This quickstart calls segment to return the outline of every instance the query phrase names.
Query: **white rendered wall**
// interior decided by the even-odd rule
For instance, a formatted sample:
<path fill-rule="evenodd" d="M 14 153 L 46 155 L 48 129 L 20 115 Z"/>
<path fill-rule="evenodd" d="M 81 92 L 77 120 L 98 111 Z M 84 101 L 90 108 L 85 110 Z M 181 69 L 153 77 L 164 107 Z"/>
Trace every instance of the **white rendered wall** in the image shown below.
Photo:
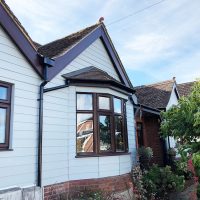
<path fill-rule="evenodd" d="M 170 109 L 173 105 L 177 105 L 178 104 L 178 100 L 177 96 L 175 92 L 176 85 L 174 84 L 170 98 L 168 104 L 166 108 L 166 110 Z M 171 149 L 172 147 L 173 149 L 176 145 L 176 140 L 174 139 L 175 138 L 170 136 L 169 139 Z M 168 138 L 166 144 L 167 144 L 167 148 L 169 147 L 168 140 Z"/>
<path fill-rule="evenodd" d="M 34 185 L 36 183 L 37 161 L 37 146 L 38 124 L 37 126 L 38 118 L 38 103 L 37 101 L 39 88 L 38 87 L 41 81 L 39 77 L 35 72 L 32 67 L 11 40 L 0 26 L 0 81 L 4 81 L 9 82 L 14 84 L 13 91 L 13 109 L 12 111 L 13 121 L 11 124 L 11 135 L 12 151 L 0 151 L 0 189 L 9 187 L 18 186 L 25 187 Z"/>

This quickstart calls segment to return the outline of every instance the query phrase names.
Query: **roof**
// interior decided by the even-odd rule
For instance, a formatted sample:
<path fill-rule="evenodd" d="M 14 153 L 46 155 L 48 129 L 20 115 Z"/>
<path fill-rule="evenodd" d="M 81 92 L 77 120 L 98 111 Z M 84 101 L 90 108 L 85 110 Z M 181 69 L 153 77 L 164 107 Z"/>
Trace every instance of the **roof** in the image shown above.
<path fill-rule="evenodd" d="M 51 80 L 58 74 L 74 59 L 79 55 L 98 38 L 102 41 L 108 54 L 119 77 L 122 83 L 127 87 L 132 88 L 132 85 L 114 46 L 104 24 L 100 22 L 63 38 L 49 43 L 44 45 L 41 45 L 36 42 L 32 41 L 32 40 L 22 25 L 7 5 L 4 0 L 0 0 L 0 21 L 2 26 L 8 33 L 15 43 L 19 48 L 33 67 L 38 73 L 42 78 L 43 74 L 43 67 L 40 61 L 40 55 L 51 58 L 55 59 L 54 67 L 48 68 L 47 79 L 49 81 Z"/>
<path fill-rule="evenodd" d="M 186 82 L 188 83 L 177 84 L 177 86 L 180 97 L 184 96 L 188 96 L 192 90 L 192 86 L 193 86 L 195 82 Z"/>
<path fill-rule="evenodd" d="M 91 67 L 88 67 L 75 71 L 62 75 L 64 77 L 70 80 L 71 79 L 81 79 L 85 80 L 83 79 L 90 80 L 106 80 L 104 81 L 108 80 L 117 82 L 121 83 L 115 79 L 109 75 L 109 74 L 104 71 L 93 66 L 89 66 Z"/>
<path fill-rule="evenodd" d="M 70 83 L 82 83 L 83 86 L 83 83 L 88 83 L 92 85 L 93 84 L 102 86 L 102 87 L 106 85 L 111 86 L 113 86 L 132 93 L 135 91 L 131 88 L 127 87 L 120 82 L 109 75 L 109 74 L 102 70 L 93 66 L 89 66 L 91 67 L 88 67 L 62 75 L 64 78 L 70 81 Z"/>
<path fill-rule="evenodd" d="M 173 86 L 175 82 L 174 80 L 168 80 L 166 81 L 165 81 L 153 84 L 140 86 L 134 88 L 136 91 L 136 93 L 135 93 L 138 99 L 138 103 L 149 107 L 157 109 L 166 108 L 170 98 Z"/>
<path fill-rule="evenodd" d="M 98 24 L 96 24 L 91 26 L 74 33 L 71 34 L 65 37 L 54 41 L 47 44 L 43 45 L 38 48 L 38 52 L 43 55 L 48 57 L 53 58 L 57 57 L 60 55 L 61 55 L 70 49 L 70 48 L 76 44 L 88 34 L 100 25 Z"/>

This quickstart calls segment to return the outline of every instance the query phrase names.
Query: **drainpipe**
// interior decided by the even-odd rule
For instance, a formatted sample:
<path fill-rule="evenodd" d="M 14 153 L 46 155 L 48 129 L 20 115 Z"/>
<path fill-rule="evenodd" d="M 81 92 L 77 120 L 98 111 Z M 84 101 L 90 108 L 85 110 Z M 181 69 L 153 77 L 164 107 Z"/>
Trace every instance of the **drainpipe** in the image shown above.
<path fill-rule="evenodd" d="M 42 185 L 42 151 L 43 133 L 43 101 L 44 91 L 44 87 L 48 82 L 48 69 L 49 67 L 53 67 L 54 62 L 55 61 L 46 57 L 42 57 L 43 61 L 43 74 L 44 76 L 43 81 L 40 85 L 39 90 L 39 100 L 38 98 L 39 104 L 39 118 L 38 137 L 38 169 L 37 182 L 37 186 L 41 187 Z"/>

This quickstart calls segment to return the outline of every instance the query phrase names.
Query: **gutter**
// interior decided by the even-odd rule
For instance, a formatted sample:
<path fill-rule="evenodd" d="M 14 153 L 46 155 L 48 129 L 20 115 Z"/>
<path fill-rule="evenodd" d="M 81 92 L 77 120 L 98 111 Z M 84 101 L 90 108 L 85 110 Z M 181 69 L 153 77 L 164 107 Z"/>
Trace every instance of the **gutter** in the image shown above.
<path fill-rule="evenodd" d="M 48 69 L 49 67 L 53 67 L 54 63 L 54 60 L 50 59 L 51 58 L 43 57 L 41 56 L 43 67 L 43 81 L 40 85 L 39 90 L 39 100 L 38 98 L 39 104 L 39 116 L 38 120 L 39 125 L 38 130 L 38 161 L 37 186 L 41 187 L 42 185 L 42 152 L 43 134 L 43 101 L 44 91 L 44 87 L 48 82 Z"/>

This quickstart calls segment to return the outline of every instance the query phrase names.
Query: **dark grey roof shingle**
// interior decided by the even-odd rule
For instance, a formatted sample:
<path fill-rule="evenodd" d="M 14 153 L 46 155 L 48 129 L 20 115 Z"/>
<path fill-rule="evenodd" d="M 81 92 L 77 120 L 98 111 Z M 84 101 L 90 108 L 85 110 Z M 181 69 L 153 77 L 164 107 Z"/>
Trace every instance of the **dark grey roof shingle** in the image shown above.
<path fill-rule="evenodd" d="M 90 33 L 100 25 L 101 24 L 97 24 L 93 25 L 77 32 L 75 33 L 73 33 L 65 37 L 54 41 L 47 44 L 43 45 L 42 46 L 38 48 L 38 52 L 43 55 L 48 57 L 53 58 L 58 56 L 64 53 L 68 50 L 73 46 L 76 44 L 87 35 Z"/>
<path fill-rule="evenodd" d="M 166 108 L 167 105 L 169 101 L 172 90 L 174 84 L 174 80 L 168 80 L 166 81 L 157 83 L 149 85 L 139 86 L 134 88 L 136 91 L 136 95 L 138 99 L 138 103 L 143 105 L 158 109 L 165 108 Z"/>
<path fill-rule="evenodd" d="M 88 67 L 75 71 L 62 75 L 65 78 L 69 79 L 73 79 L 90 80 L 95 80 L 110 81 L 114 81 L 119 83 L 120 85 L 121 83 L 112 77 L 107 73 L 104 71 L 93 66 L 89 66 L 91 67 Z"/>
<path fill-rule="evenodd" d="M 177 86 L 180 97 L 184 96 L 188 96 L 189 94 L 192 90 L 192 86 L 193 86 L 195 82 L 188 82 L 186 83 L 178 84 Z"/>

